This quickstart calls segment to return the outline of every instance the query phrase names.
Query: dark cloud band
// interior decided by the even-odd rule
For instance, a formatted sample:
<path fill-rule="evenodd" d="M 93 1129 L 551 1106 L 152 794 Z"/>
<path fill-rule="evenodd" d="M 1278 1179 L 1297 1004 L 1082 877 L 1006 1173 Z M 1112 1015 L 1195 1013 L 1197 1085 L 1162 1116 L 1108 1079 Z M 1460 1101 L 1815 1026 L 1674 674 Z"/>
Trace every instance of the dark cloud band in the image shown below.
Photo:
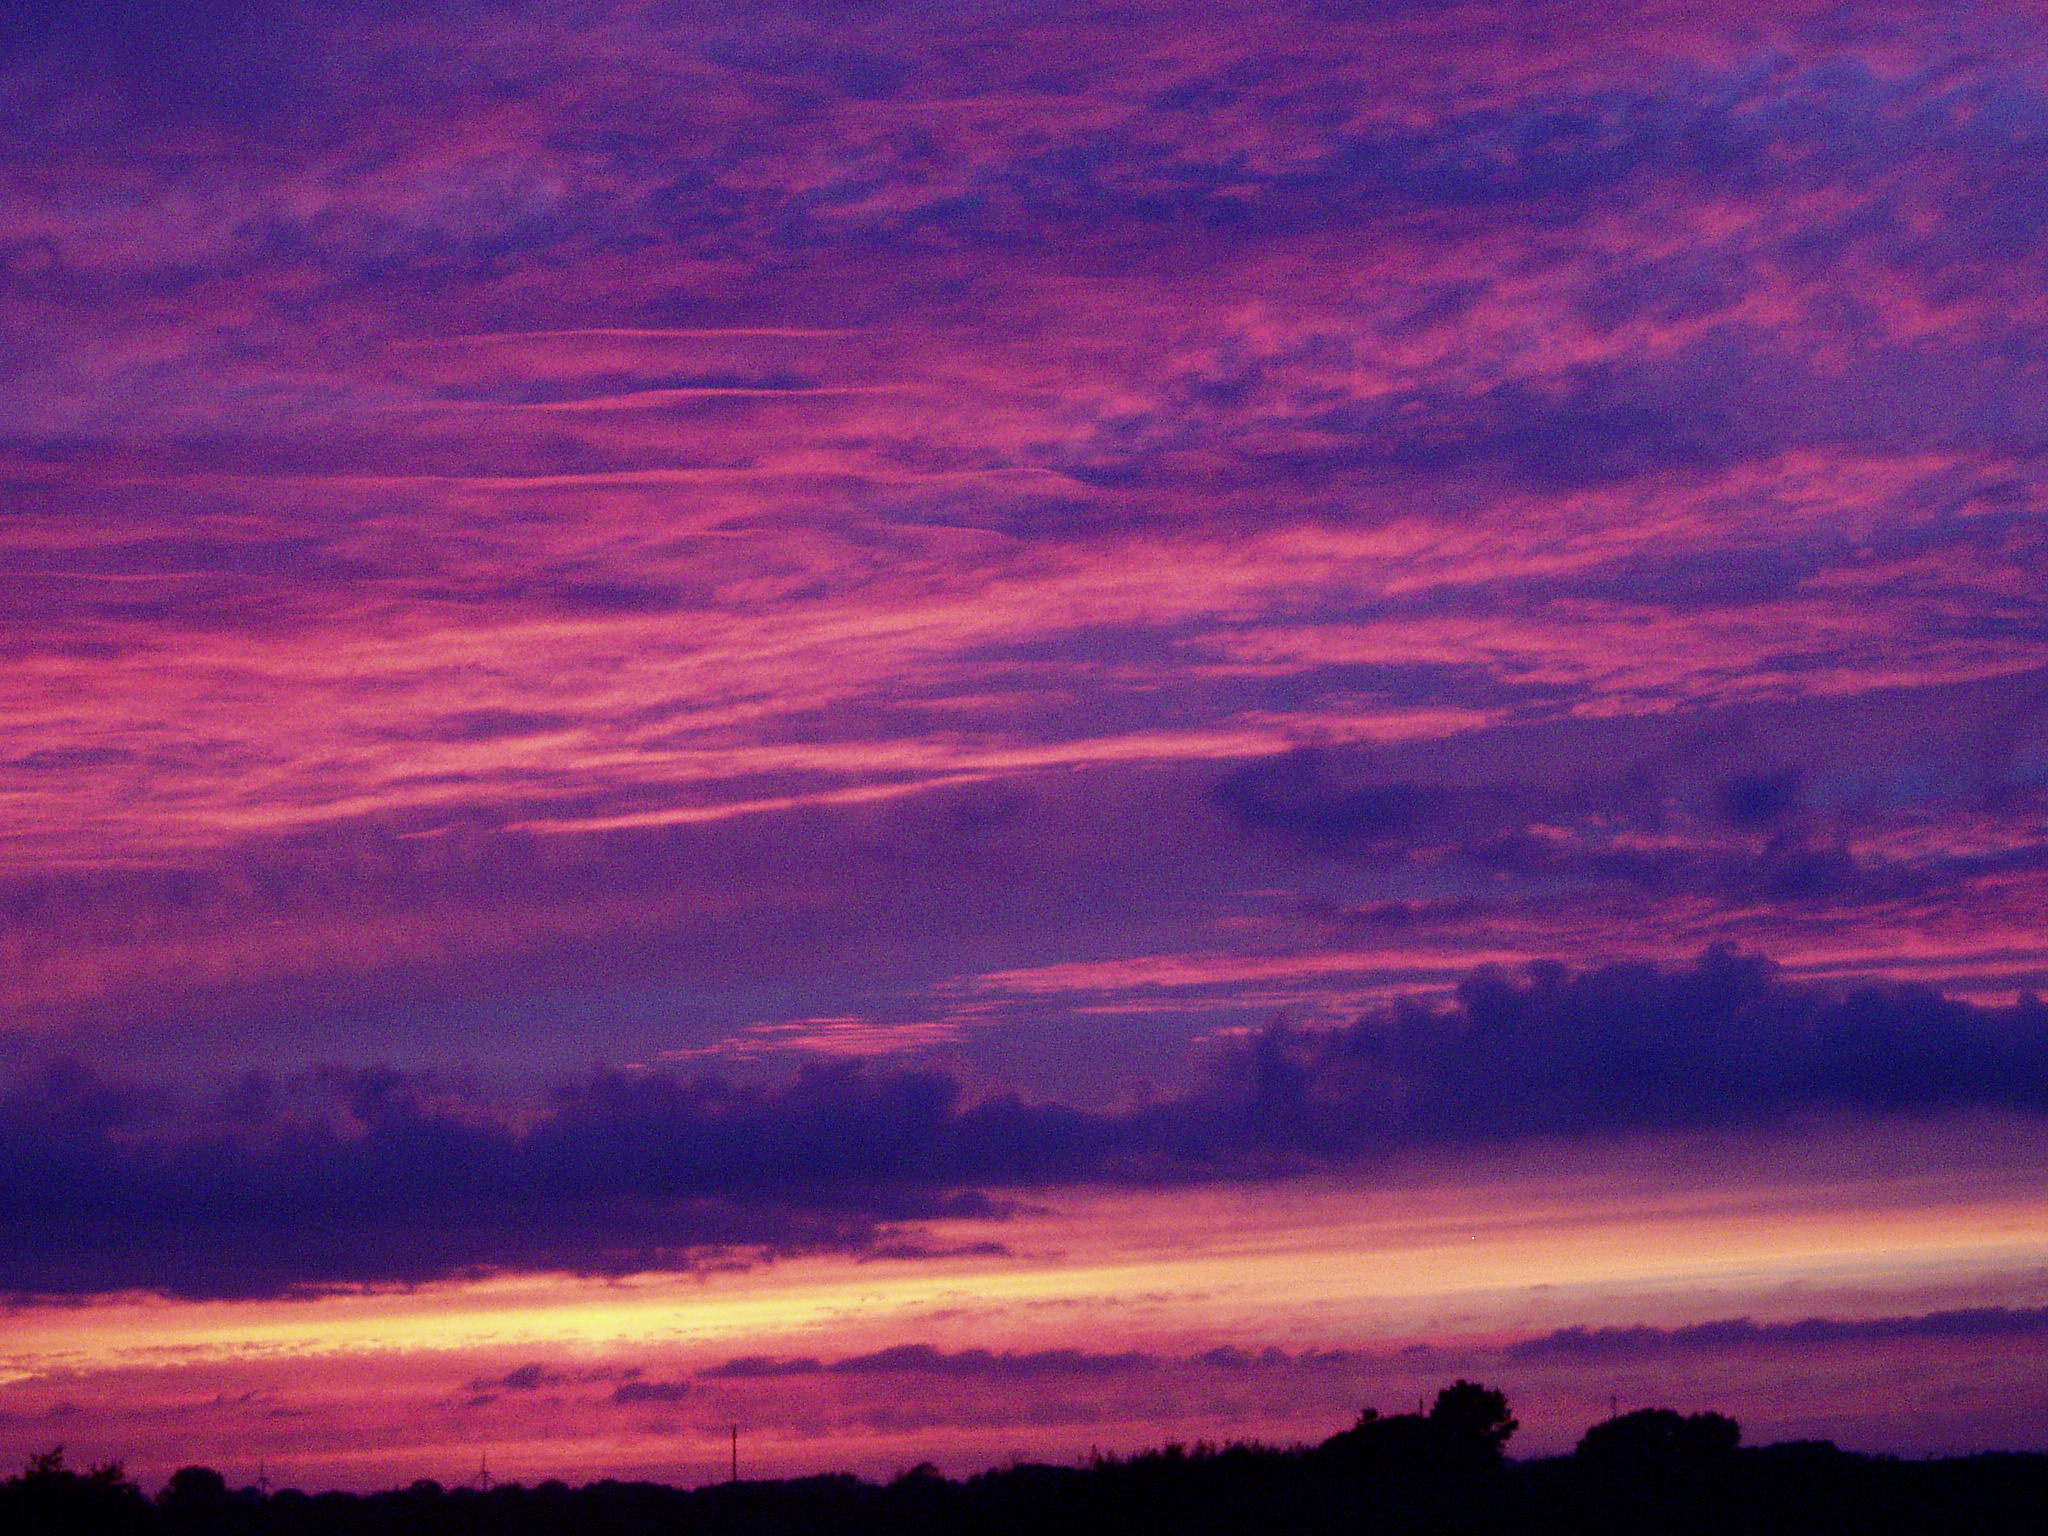
<path fill-rule="evenodd" d="M 1595 1362 L 1688 1353 L 1814 1345 L 1873 1344 L 1919 1340 L 2035 1340 L 2048 1334 L 2048 1307 L 2014 1308 L 1995 1306 L 1866 1319 L 1805 1318 L 1791 1321 L 1761 1323 L 1749 1318 L 1724 1319 L 1672 1328 L 1642 1326 L 1563 1329 L 1510 1346 L 1505 1354 L 1510 1360 L 1533 1362 Z"/>
<path fill-rule="evenodd" d="M 1982 1108 L 2048 1114 L 2048 1009 L 2032 998 L 1996 1008 L 1907 985 L 1833 990 L 1784 980 L 1766 961 L 1714 951 L 1688 966 L 1534 967 L 1525 977 L 1475 973 L 1447 1005 L 1398 1004 L 1336 1031 L 1269 1030 L 1228 1055 L 1208 1088 L 1128 1112 L 1092 1110 L 1003 1094 L 974 1099 L 948 1074 L 838 1063 L 765 1084 L 655 1072 L 599 1072 L 562 1088 L 540 1109 L 498 1107 L 387 1069 L 331 1074 L 294 1092 L 253 1077 L 206 1113 L 168 1119 L 149 1097 L 72 1066 L 22 1080 L 0 1104 L 0 1215 L 17 1238 L 0 1257 L 0 1287 L 16 1293 L 79 1294 L 142 1286 L 184 1295 L 233 1295 L 525 1268 L 618 1272 L 689 1264 L 708 1251 L 867 1250 L 906 1222 L 1001 1214 L 1000 1191 L 1098 1179 L 1158 1184 L 1299 1170 L 1399 1150 L 1551 1137 L 1756 1125 L 1808 1113 L 1919 1114 Z"/>

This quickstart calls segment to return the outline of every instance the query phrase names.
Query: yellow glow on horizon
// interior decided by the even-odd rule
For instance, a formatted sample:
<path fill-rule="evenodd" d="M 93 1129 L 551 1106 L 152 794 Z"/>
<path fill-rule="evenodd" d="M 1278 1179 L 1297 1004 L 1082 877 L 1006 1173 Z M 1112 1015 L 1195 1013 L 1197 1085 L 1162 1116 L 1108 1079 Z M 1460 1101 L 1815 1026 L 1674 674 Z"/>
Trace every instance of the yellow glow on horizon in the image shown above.
<path fill-rule="evenodd" d="M 1461 1333 L 1515 1328 L 1538 1297 L 1547 1312 L 1570 1303 L 1575 1321 L 1640 1320 L 1640 1309 L 1676 1294 L 1711 1292 L 1724 1310 L 1756 1310 L 1772 1292 L 1853 1285 L 1880 1292 L 2048 1265 L 2048 1196 L 1980 1167 L 1963 1176 L 1739 1177 L 1724 1185 L 1680 1190 L 1614 1163 L 1535 1178 L 1501 1155 L 1445 1174 L 1362 1187 L 1329 1179 L 1165 1191 L 1092 1189 L 1061 1196 L 1057 1208 L 991 1225 L 962 1223 L 934 1231 L 940 1241 L 1000 1235 L 1009 1253 L 863 1262 L 841 1256 L 799 1258 L 745 1269 L 607 1279 L 543 1274 L 287 1300 L 182 1302 L 124 1297 L 81 1306 L 19 1308 L 9 1316 L 0 1385 L 41 1374 L 264 1358 L 553 1348 L 597 1352 L 627 1344 L 755 1350 L 763 1341 L 850 1353 L 906 1334 L 943 1338 L 971 1326 L 974 1343 L 1042 1342 L 1051 1317 L 1084 1318 L 1101 1337 L 1236 1336 L 1256 1317 L 1285 1336 L 1323 1341 L 1412 1338 L 1458 1320 Z"/>

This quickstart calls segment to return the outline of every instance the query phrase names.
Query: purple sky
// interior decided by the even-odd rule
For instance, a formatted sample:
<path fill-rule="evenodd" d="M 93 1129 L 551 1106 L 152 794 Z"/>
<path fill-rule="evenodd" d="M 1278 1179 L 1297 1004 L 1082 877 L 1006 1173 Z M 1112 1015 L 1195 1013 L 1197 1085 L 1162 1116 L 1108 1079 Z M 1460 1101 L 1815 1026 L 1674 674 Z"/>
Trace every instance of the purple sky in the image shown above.
<path fill-rule="evenodd" d="M 870 1355 L 1032 1408 L 1000 1426 L 1044 1450 L 1075 1424 L 1169 1425 L 1147 1384 L 1215 1371 L 1218 1347 L 1354 1389 L 1410 1345 L 1569 1397 L 1545 1371 L 1657 1369 L 1793 1428 L 1900 1446 L 2042 1442 L 2045 1401 L 1969 1373 L 2040 1345 L 2048 1252 L 2005 1243 L 2048 1207 L 2034 1157 L 2048 1114 L 2048 719 L 2048 29 L 2027 5 L 1272 3 L 29 0 L 0 28 L 0 1186 L 0 1285 L 37 1330 L 84 1298 L 148 1350 L 154 1292 L 194 1319 L 283 1306 L 304 1340 L 384 1288 L 560 1283 L 566 1318 L 604 1277 L 731 1273 L 766 1298 L 804 1263 L 1011 1264 L 1065 1285 L 1055 1217 L 1079 1253 L 1108 1242 L 1090 1201 L 1148 1201 L 1191 1264 L 1305 1179 L 1368 1203 L 1422 1169 L 1457 1210 L 1524 1210 L 1490 1156 L 1530 1172 L 1597 1168 L 1541 1209 L 1656 1223 L 1728 1159 L 1775 1234 L 1864 1201 L 1892 1217 L 1709 1283 L 1704 1268 L 1519 1311 L 1498 1299 L 1413 1313 L 1308 1279 L 1284 1328 L 1186 1305 L 1120 1332 L 1081 1376 L 1138 1383 L 1109 1419 L 1060 1418 L 1059 1330 L 1017 1311 L 988 1344 L 867 1318 L 656 1362 L 464 1359 L 638 1411 L 723 1358 L 815 1360 L 775 1392 L 852 1393 Z M 34 1440 L 66 1405 L 107 1448 L 180 1443 L 170 1402 L 50 1341 L 0 1358 L 0 1440 Z M 371 1400 L 422 1435 L 427 1367 L 353 1363 L 306 1475 L 345 1481 L 411 1465 L 334 1427 Z M 790 1467 L 893 1456 L 900 1426 L 854 1410 L 786 1424 Z M 541 1393 L 513 1387 L 535 1469 L 637 1464 L 609 1429 L 534 1430 Z M 1873 1409 L 1898 1350 L 1932 1392 L 1980 1393 L 1925 1436 Z M 1730 1354 L 1836 1363 L 1807 1377 L 1713 1372 Z M 233 1415 L 189 1429 L 194 1445 L 247 1439 Z M 961 1420 L 962 1465 L 1007 1448 Z M 1733 1251 L 1702 1214 L 1684 1252 Z M 1253 1393 L 1247 1426 L 1294 1423 Z"/>

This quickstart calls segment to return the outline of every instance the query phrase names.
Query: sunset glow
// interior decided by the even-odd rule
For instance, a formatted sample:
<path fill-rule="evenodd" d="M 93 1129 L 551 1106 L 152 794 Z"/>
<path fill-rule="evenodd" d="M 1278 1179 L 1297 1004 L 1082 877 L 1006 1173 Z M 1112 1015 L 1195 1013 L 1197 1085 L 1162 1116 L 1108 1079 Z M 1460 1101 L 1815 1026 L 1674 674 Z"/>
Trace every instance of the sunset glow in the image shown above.
<path fill-rule="evenodd" d="M 2047 30 L 2027 5 L 1089 0 L 660 1 L 37 0 L 0 40 L 0 1454 L 64 1444 L 142 1474 L 252 1460 L 311 1489 L 471 1476 L 717 1478 L 734 1423 L 758 1475 L 1065 1459 L 1179 1439 L 1309 1441 L 1466 1374 L 1511 1391 L 1529 1451 L 1562 1450 L 1610 1402 L 1726 1410 L 1753 1432 L 1895 1452 L 2048 1447 L 2048 571 Z"/>

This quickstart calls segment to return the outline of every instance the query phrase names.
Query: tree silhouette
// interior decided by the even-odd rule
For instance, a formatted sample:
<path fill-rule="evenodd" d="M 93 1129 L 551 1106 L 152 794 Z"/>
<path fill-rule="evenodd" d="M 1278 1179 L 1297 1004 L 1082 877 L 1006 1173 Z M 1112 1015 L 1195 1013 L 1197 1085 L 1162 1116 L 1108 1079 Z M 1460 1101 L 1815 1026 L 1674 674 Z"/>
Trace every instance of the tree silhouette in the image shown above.
<path fill-rule="evenodd" d="M 158 1497 L 159 1505 L 168 1508 L 182 1507 L 209 1508 L 225 1502 L 229 1496 L 226 1480 L 217 1470 L 202 1466 L 187 1466 L 173 1473 Z"/>
<path fill-rule="evenodd" d="M 1449 1471 L 1466 1471 L 1500 1464 L 1506 1443 L 1518 1427 L 1502 1391 L 1463 1379 L 1440 1391 L 1428 1413 L 1383 1416 L 1368 1406 L 1354 1426 L 1323 1443 L 1325 1455 L 1409 1477 Z"/>
<path fill-rule="evenodd" d="M 1505 1392 L 1462 1379 L 1439 1391 L 1427 1419 L 1449 1445 L 1469 1453 L 1498 1461 L 1504 1454 L 1506 1444 L 1520 1426 L 1511 1415 Z"/>
<path fill-rule="evenodd" d="M 1628 1413 L 1589 1427 L 1573 1454 L 1588 1463 L 1611 1466 L 1656 1467 L 1692 1464 L 1724 1457 L 1738 1449 L 1741 1431 L 1736 1421 L 1715 1411 L 1683 1415 L 1668 1408 L 1649 1408 Z"/>
<path fill-rule="evenodd" d="M 0 1530 L 30 1532 L 43 1536 L 69 1536 L 73 1533 L 115 1536 L 145 1530 L 150 1508 L 137 1486 L 128 1480 L 120 1462 L 102 1463 L 82 1473 L 68 1467 L 61 1444 L 46 1452 L 30 1454 L 21 1474 L 0 1484 Z"/>

